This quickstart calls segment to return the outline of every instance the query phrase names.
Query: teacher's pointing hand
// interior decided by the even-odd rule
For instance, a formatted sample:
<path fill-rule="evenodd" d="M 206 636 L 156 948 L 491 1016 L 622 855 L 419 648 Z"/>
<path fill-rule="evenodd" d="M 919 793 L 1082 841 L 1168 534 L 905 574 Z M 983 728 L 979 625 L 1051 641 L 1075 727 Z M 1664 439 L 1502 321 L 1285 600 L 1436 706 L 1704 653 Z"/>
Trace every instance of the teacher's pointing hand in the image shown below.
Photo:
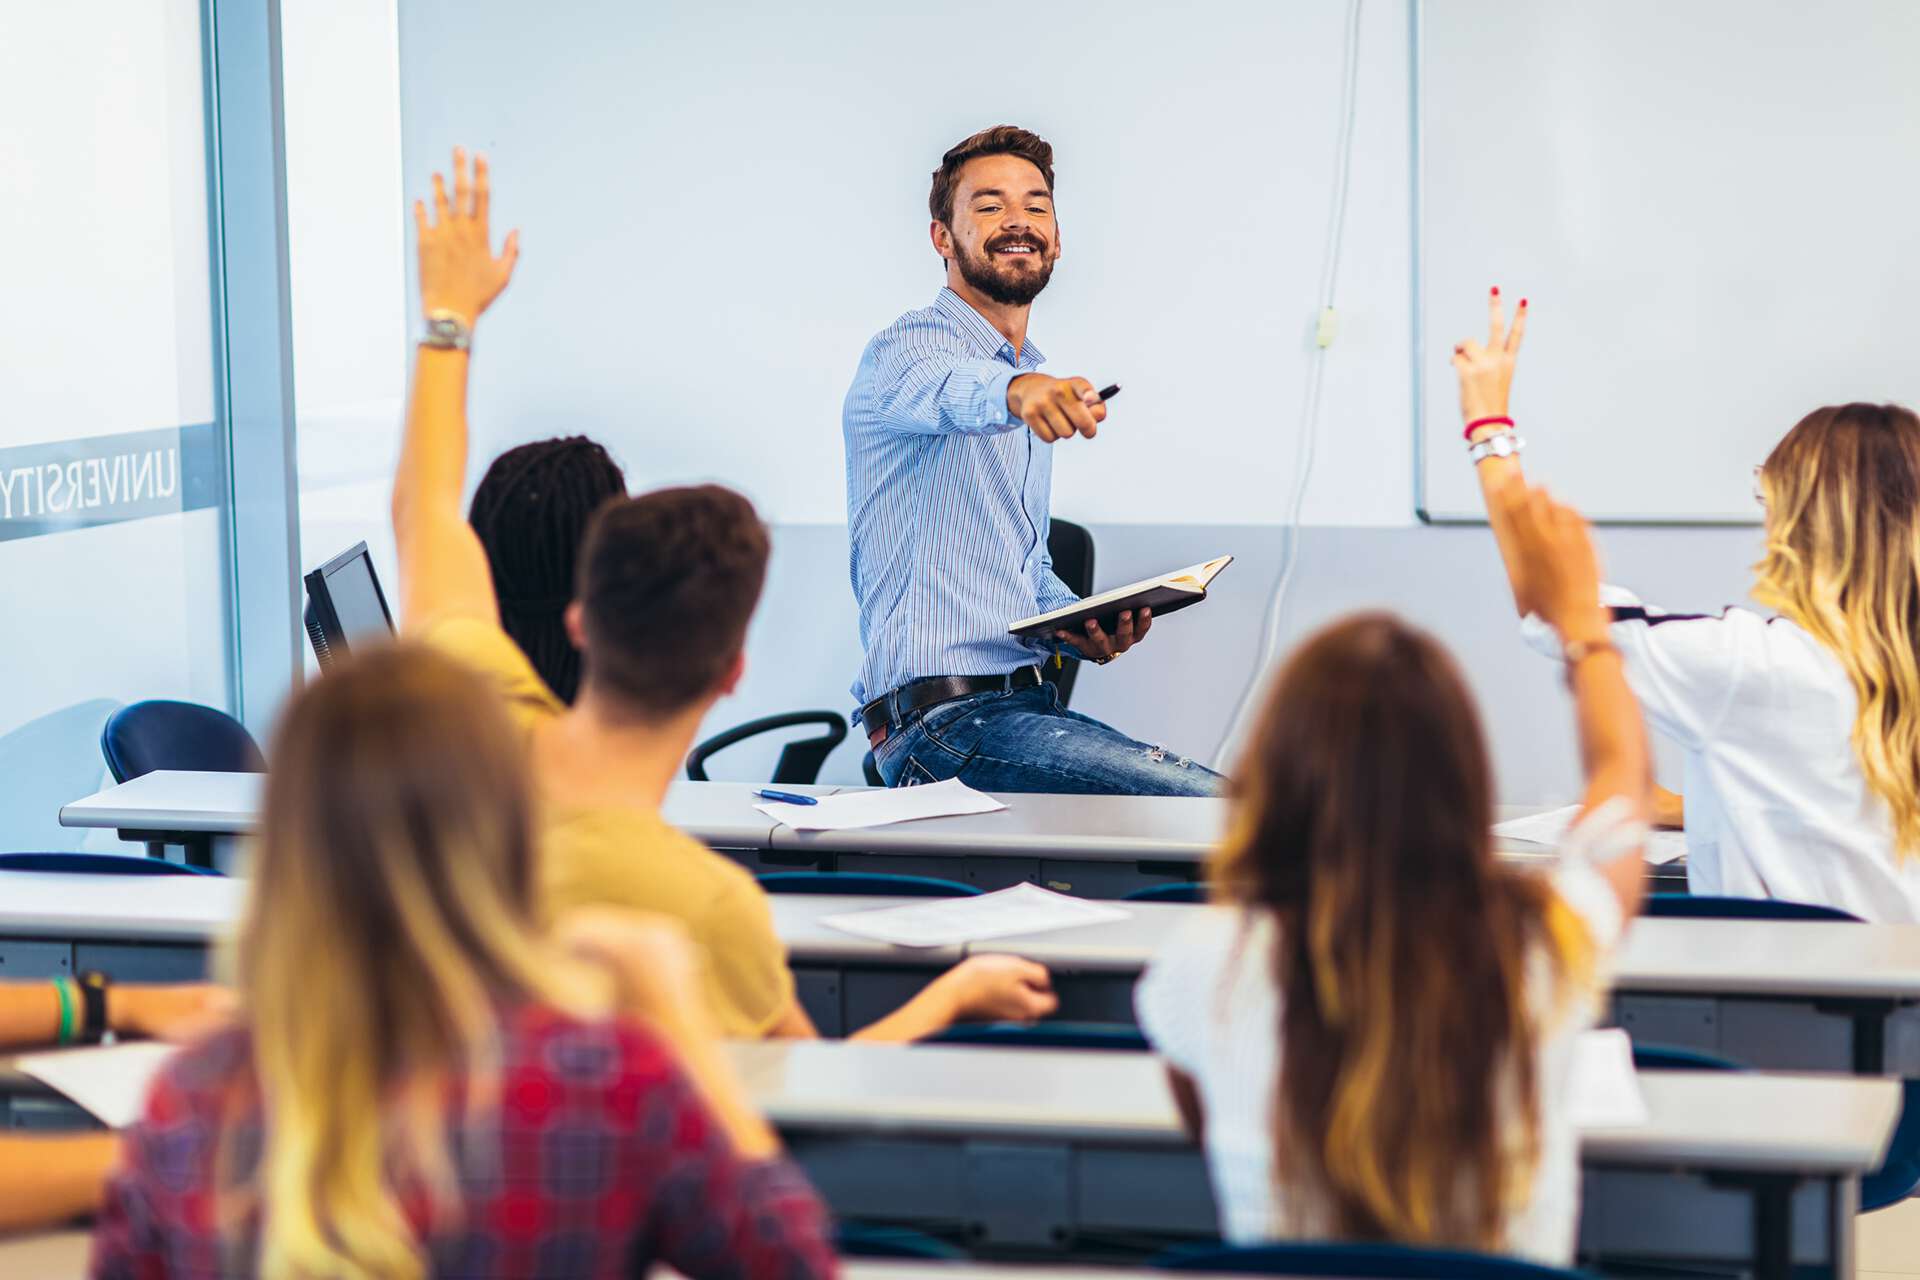
<path fill-rule="evenodd" d="M 1108 410 L 1089 380 L 1080 377 L 1060 379 L 1037 373 L 1028 373 L 1013 378 L 1008 386 L 1007 399 L 1009 411 L 1027 426 L 1042 441 L 1048 443 L 1072 438 L 1076 434 L 1092 439 Z"/>

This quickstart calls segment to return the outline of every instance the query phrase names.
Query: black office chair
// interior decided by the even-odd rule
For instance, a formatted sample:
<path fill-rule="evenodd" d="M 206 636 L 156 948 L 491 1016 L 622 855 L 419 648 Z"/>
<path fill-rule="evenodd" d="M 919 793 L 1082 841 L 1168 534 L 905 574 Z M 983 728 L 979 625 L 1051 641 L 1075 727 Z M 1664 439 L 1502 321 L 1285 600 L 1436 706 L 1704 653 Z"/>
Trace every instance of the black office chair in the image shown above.
<path fill-rule="evenodd" d="M 146 700 L 123 707 L 107 719 L 101 734 L 101 749 L 110 772 L 118 784 L 160 770 L 235 773 L 265 773 L 266 762 L 255 740 L 240 722 L 220 710 L 198 704 L 166 700 Z M 211 867 L 212 836 L 197 834 L 171 840 L 182 845 L 188 865 Z M 150 856 L 163 860 L 166 841 L 123 831 L 123 838 L 145 838 Z"/>
<path fill-rule="evenodd" d="M 1054 571 L 1064 584 L 1077 595 L 1084 598 L 1092 594 L 1095 571 L 1095 550 L 1090 530 L 1070 521 L 1051 519 L 1049 529 L 1048 548 Z M 1049 662 L 1042 665 L 1042 677 L 1054 685 L 1062 708 L 1068 705 L 1081 664 L 1067 661 L 1058 667 Z"/>
<path fill-rule="evenodd" d="M 826 758 L 848 735 L 848 720 L 843 714 L 830 711 L 801 711 L 760 718 L 708 738 L 694 747 L 686 762 L 687 777 L 694 781 L 709 781 L 705 763 L 714 754 L 760 734 L 806 725 L 819 724 L 827 731 L 820 736 L 793 741 L 783 746 L 770 780 L 773 785 L 815 783 Z"/>

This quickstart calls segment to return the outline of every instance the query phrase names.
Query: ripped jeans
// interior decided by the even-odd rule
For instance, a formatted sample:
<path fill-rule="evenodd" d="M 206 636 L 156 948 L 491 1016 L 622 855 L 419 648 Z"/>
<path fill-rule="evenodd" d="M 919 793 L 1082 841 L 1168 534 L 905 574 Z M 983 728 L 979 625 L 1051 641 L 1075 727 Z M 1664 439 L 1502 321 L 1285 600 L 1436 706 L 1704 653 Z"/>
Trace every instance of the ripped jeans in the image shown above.
<path fill-rule="evenodd" d="M 985 693 L 941 703 L 908 717 L 878 748 L 874 759 L 889 786 L 905 786 L 958 778 L 977 790 L 993 792 L 1214 796 L 1223 793 L 1224 777 L 1170 750 L 1133 740 L 1101 722 L 1061 708 L 1052 684 Z"/>

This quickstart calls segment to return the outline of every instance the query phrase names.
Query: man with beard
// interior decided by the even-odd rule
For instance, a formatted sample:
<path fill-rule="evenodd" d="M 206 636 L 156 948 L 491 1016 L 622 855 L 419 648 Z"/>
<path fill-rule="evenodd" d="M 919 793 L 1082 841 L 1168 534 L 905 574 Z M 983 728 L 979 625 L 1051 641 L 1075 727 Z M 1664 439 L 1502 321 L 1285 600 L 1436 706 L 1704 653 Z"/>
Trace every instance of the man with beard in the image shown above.
<path fill-rule="evenodd" d="M 852 586 L 860 607 L 864 662 L 852 690 L 881 775 L 894 787 L 958 778 L 984 791 L 1213 795 L 1223 787 L 1219 774 L 1061 707 L 1039 664 L 1066 656 L 1105 664 L 1146 637 L 1151 611 L 1122 615 L 1111 637 L 1096 622 L 1046 643 L 1009 636 L 1010 621 L 1066 607 L 1078 599 L 1053 572 L 1047 542 L 1053 443 L 1096 435 L 1107 409 L 1087 378 L 1039 374 L 1043 356 L 1026 338 L 1031 303 L 1047 284 L 1062 246 L 1053 203 L 1052 148 L 1027 130 L 1004 125 L 973 135 L 947 151 L 931 182 L 931 237 L 947 278 L 932 306 L 906 314 L 868 343 L 844 406 Z"/>

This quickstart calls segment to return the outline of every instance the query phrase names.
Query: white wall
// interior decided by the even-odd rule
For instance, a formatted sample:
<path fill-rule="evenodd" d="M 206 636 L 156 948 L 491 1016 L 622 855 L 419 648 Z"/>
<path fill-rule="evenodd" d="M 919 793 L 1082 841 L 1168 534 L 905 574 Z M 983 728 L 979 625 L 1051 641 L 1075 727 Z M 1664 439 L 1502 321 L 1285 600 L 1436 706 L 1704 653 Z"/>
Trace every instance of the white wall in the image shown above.
<path fill-rule="evenodd" d="M 590 429 L 628 458 L 642 483 L 717 476 L 748 491 L 777 522 L 841 522 L 845 516 L 840 404 L 865 340 L 904 310 L 928 304 L 942 279 L 927 236 L 927 178 L 946 146 L 989 123 L 1022 122 L 1054 142 L 1064 255 L 1031 330 L 1053 367 L 1127 388 L 1099 442 L 1064 451 L 1056 472 L 1059 509 L 1098 521 L 1275 523 L 1290 483 L 1335 161 L 1345 3 L 1219 3 L 1193 21 L 1153 3 L 1062 0 L 1001 14 L 863 0 L 800 7 L 778 2 L 524 5 L 507 0 L 407 0 L 399 18 L 407 187 L 417 193 L 456 142 L 485 149 L 494 160 L 498 225 L 524 230 L 520 272 L 487 326 L 475 386 L 476 441 L 486 450 L 565 429 Z M 1397 0 L 1365 6 L 1353 187 L 1341 296 L 1345 317 L 1326 397 L 1327 449 L 1308 519 L 1393 525 L 1410 521 L 1407 7 Z"/>

